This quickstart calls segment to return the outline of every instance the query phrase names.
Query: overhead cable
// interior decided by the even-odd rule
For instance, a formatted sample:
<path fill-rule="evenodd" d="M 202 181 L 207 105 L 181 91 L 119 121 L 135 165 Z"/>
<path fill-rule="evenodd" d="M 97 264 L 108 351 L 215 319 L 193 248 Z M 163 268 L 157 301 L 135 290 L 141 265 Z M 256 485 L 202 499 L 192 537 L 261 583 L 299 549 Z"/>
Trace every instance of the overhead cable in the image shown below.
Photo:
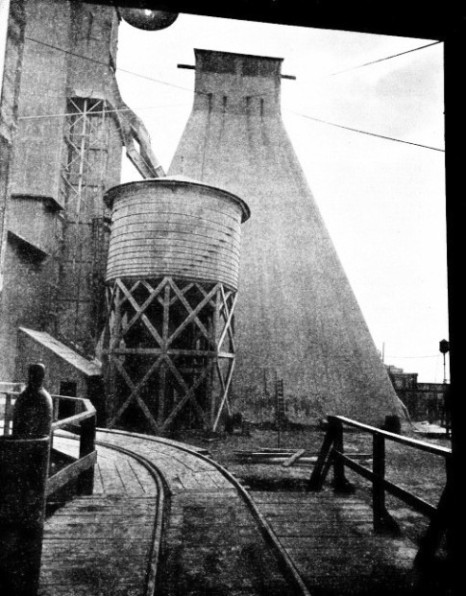
<path fill-rule="evenodd" d="M 423 144 L 392 137 L 359 129 L 335 123 L 296 112 L 290 111 L 292 113 L 301 117 L 323 124 L 342 129 L 357 133 L 371 136 L 385 140 L 406 144 L 435 151 L 441 152 L 445 152 L 445 149 Z"/>
<path fill-rule="evenodd" d="M 335 76 L 349 72 L 368 66 L 383 62 L 395 58 L 430 47 L 444 42 L 441 41 L 436 41 L 431 43 L 404 51 L 396 54 L 391 55 L 371 61 L 362 64 L 343 70 L 332 73 L 326 76 L 331 77 Z"/>

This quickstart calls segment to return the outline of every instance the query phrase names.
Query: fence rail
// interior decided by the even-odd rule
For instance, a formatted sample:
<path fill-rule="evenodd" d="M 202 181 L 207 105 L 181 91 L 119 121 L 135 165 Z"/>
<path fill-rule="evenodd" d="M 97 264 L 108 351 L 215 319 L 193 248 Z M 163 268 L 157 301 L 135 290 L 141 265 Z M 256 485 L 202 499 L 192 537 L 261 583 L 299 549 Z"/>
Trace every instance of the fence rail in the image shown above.
<path fill-rule="evenodd" d="M 330 468 L 333 467 L 334 487 L 337 491 L 351 491 L 352 487 L 345 477 L 345 466 L 371 482 L 372 486 L 373 527 L 376 532 L 399 532 L 398 525 L 388 512 L 385 501 L 386 492 L 393 495 L 418 512 L 430 518 L 430 525 L 421 543 L 416 559 L 417 564 L 428 565 L 439 546 L 446 529 L 447 511 L 450 499 L 449 473 L 451 456 L 451 449 L 435 445 L 386 431 L 340 416 L 328 416 L 328 429 L 309 482 L 308 489 L 317 491 L 322 488 Z M 386 441 L 390 441 L 444 458 L 447 482 L 437 507 L 436 507 L 385 478 L 385 466 L 386 462 L 385 445 Z M 345 426 L 372 435 L 373 446 L 372 453 L 373 464 L 371 470 L 344 454 L 344 434 Z"/>
<path fill-rule="evenodd" d="M 95 449 L 96 421 L 96 411 L 90 400 L 82 398 L 57 395 L 52 395 L 53 405 L 53 415 L 51 445 L 53 446 L 55 431 L 62 429 L 71 431 L 79 436 L 79 456 L 74 458 L 53 448 L 50 462 L 59 459 L 61 464 L 57 469 L 51 464 L 47 482 L 46 491 L 47 496 L 54 494 L 60 489 L 70 485 L 75 482 L 76 490 L 79 494 L 92 494 L 94 478 L 94 468 L 97 458 L 97 453 Z M 26 385 L 15 383 L 0 383 L 0 435 L 12 436 L 12 429 L 14 406 L 17 398 Z"/>

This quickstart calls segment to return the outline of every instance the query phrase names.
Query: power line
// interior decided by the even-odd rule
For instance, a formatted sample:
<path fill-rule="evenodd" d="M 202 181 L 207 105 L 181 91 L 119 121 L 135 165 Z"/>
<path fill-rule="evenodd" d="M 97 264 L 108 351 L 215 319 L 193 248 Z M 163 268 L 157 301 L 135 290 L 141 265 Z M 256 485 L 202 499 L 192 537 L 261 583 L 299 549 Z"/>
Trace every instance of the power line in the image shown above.
<path fill-rule="evenodd" d="M 442 41 L 437 41 L 395 54 L 391 55 L 340 71 L 329 74 L 325 78 L 331 77 L 385 61 L 442 43 Z M 31 37 L 25 35 L 25 39 L 45 46 L 75 57 L 105 66 L 110 67 L 108 63 L 97 59 L 82 55 Z M 175 84 L 126 69 L 120 67 L 116 67 L 116 71 L 131 75 L 139 78 L 185 91 L 193 92 L 193 89 Z M 194 90 L 194 94 L 207 95 L 209 93 Z M 265 94 L 256 94 L 253 96 L 269 95 L 270 93 Z"/>
<path fill-rule="evenodd" d="M 311 116 L 287 110 L 301 117 L 323 124 L 382 139 L 401 143 L 441 152 L 446 152 L 443 149 L 422 144 L 403 140 L 346 126 L 320 119 Z M 109 67 L 108 63 L 89 57 L 81 55 L 37 39 L 26 36 L 28 40 L 65 53 L 72 56 L 76 57 Z M 179 85 L 174 84 L 125 69 L 117 68 L 119 71 L 153 82 L 187 91 L 193 92 L 193 90 Z M 442 42 L 435 42 L 401 53 L 374 61 L 360 66 L 360 67 L 385 60 L 434 45 Z M 20 117 L 20 119 L 47 117 L 47 115 L 42 116 Z M 58 114 L 48 116 L 53 117 L 65 116 L 69 114 Z M 194 91 L 195 94 L 208 95 L 204 92 Z"/>
<path fill-rule="evenodd" d="M 68 55 L 85 60 L 111 68 L 113 67 L 107 62 L 103 61 L 76 53 L 46 42 L 25 35 L 25 39 L 55 50 L 60 51 Z M 192 89 L 151 77 L 118 67 L 116 67 L 116 71 L 118 71 L 138 77 L 142 79 L 183 90 L 192 92 Z M 197 92 L 199 93 L 206 94 L 203 92 Z"/>
<path fill-rule="evenodd" d="M 185 91 L 193 92 L 193 89 L 158 79 L 128 70 L 117 67 L 116 70 L 136 77 L 163 85 L 171 87 Z M 194 91 L 195 94 L 204 95 L 208 95 L 208 93 L 199 91 Z"/>
<path fill-rule="evenodd" d="M 350 127 L 342 125 L 289 110 L 286 111 L 309 120 L 350 131 L 371 136 L 385 140 L 388 140 L 411 145 L 440 152 L 445 152 L 444 149 L 439 148 L 395 138 Z M 164 109 L 186 106 L 187 104 L 183 103 L 181 104 L 171 104 L 155 106 L 150 106 L 132 109 L 128 108 L 114 109 L 105 110 L 105 113 L 115 113 L 134 112 L 135 110 Z M 36 120 L 52 118 L 61 118 L 76 115 L 76 112 L 62 112 L 64 113 L 46 114 L 27 116 L 19 116 L 17 120 Z M 96 111 L 92 113 L 98 114 L 103 112 Z"/>
<path fill-rule="evenodd" d="M 111 65 L 107 62 L 79 54 L 70 51 L 52 44 L 50 44 L 41 40 L 27 36 L 25 36 L 25 39 L 52 49 L 63 52 L 63 53 L 98 64 L 111 68 Z"/>
<path fill-rule="evenodd" d="M 357 133 L 371 136 L 382 139 L 401 143 L 419 147 L 435 151 L 441 152 L 445 152 L 445 150 L 440 148 L 422 144 L 404 140 L 396 138 L 351 127 L 335 123 L 325 120 L 317 118 L 289 110 L 292 113 L 301 117 L 323 124 L 346 130 Z"/>
<path fill-rule="evenodd" d="M 343 70 L 332 73 L 326 76 L 331 77 L 336 76 L 344 73 L 351 72 L 358 69 L 375 64 L 385 61 L 423 49 L 442 43 L 442 41 L 437 41 L 421 46 L 405 51 L 368 62 Z"/>

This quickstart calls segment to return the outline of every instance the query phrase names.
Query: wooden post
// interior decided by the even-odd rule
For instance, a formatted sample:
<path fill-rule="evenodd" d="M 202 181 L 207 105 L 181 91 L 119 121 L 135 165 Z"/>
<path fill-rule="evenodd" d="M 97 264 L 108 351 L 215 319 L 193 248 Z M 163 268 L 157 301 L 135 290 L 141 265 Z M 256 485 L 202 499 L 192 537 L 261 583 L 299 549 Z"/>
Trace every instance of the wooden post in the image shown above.
<path fill-rule="evenodd" d="M 81 422 L 81 431 L 79 457 L 80 459 L 91 453 L 95 450 L 96 426 L 96 415 L 93 416 Z M 92 466 L 80 474 L 78 485 L 78 493 L 82 495 L 90 495 L 93 493 L 94 479 L 94 466 Z"/>
<path fill-rule="evenodd" d="M 420 584 L 425 581 L 429 581 L 430 574 L 434 561 L 435 555 L 441 544 L 444 535 L 446 539 L 446 546 L 448 555 L 451 556 L 451 550 L 455 545 L 451 545 L 451 534 L 449 531 L 449 518 L 454 496 L 451 489 L 452 485 L 451 480 L 451 459 L 446 460 L 446 484 L 439 501 L 437 509 L 431 519 L 429 526 L 426 531 L 421 540 L 418 552 L 415 558 L 414 564 L 420 575 L 419 580 Z M 454 561 L 449 558 L 450 572 Z"/>
<path fill-rule="evenodd" d="M 373 438 L 373 473 L 374 473 L 372 489 L 373 513 L 373 527 L 375 532 L 380 532 L 383 527 L 383 521 L 386 513 L 385 502 L 385 492 L 383 482 L 385 475 L 385 440 L 383 436 L 374 433 Z"/>
<path fill-rule="evenodd" d="M 58 397 L 54 397 L 56 398 L 53 398 L 53 422 L 57 421 L 59 417 L 59 405 L 60 401 Z"/>
<path fill-rule="evenodd" d="M 212 358 L 211 364 L 210 383 L 210 425 L 213 430 L 215 423 L 217 400 L 216 397 L 216 389 L 220 390 L 218 383 L 216 388 L 214 378 L 219 362 L 218 354 L 220 347 L 217 341 L 217 338 L 219 334 L 220 310 L 221 304 L 221 296 L 220 289 L 218 289 L 215 295 L 213 318 L 211 322 L 212 326 L 212 337 L 215 344 L 217 353 L 215 358 Z"/>
<path fill-rule="evenodd" d="M 167 373 L 167 366 L 164 360 L 160 366 L 158 376 L 159 385 L 158 389 L 157 422 L 160 427 L 163 424 L 167 407 L 166 401 L 167 397 L 166 385 Z M 161 301 L 163 308 L 162 341 L 162 351 L 165 357 L 167 354 L 168 347 L 169 329 L 170 305 L 171 298 L 170 294 L 171 290 L 170 285 L 167 283 L 164 288 L 164 293 L 163 298 Z"/>
<path fill-rule="evenodd" d="M 122 292 L 116 283 L 114 287 L 108 290 L 109 300 L 109 313 L 113 310 L 113 319 L 111 327 L 109 327 L 108 340 L 109 353 L 105 357 L 105 382 L 106 386 L 105 411 L 105 420 L 106 426 L 112 420 L 117 409 L 116 395 L 117 395 L 117 377 L 116 367 L 114 359 L 119 357 L 113 355 L 112 352 L 117 346 L 121 338 L 121 296 Z"/>
<path fill-rule="evenodd" d="M 344 462 L 337 456 L 344 453 L 344 447 L 343 426 L 342 422 L 335 417 L 329 417 L 329 424 L 333 425 L 334 440 L 333 455 L 333 468 L 334 474 L 333 485 L 336 492 L 346 493 L 353 492 L 353 488 L 345 477 Z"/>
<path fill-rule="evenodd" d="M 9 436 L 0 438 L 0 594 L 7 596 L 36 596 L 38 590 L 45 511 L 45 496 L 50 448 L 50 436 L 45 436 L 40 438 L 24 439 Z"/>
<path fill-rule="evenodd" d="M 386 457 L 385 456 L 385 439 L 383 435 L 379 434 L 373 434 L 373 470 L 372 491 L 373 513 L 373 526 L 374 532 L 381 533 L 387 533 L 395 536 L 400 534 L 400 528 L 397 522 L 391 516 L 386 508 L 385 501 L 385 485 L 384 487 Z"/>
<path fill-rule="evenodd" d="M 328 462 L 330 462 L 332 449 L 335 437 L 334 426 L 329 422 L 328 428 L 320 451 L 308 485 L 308 490 L 316 491 L 321 490 L 328 470 Z"/>

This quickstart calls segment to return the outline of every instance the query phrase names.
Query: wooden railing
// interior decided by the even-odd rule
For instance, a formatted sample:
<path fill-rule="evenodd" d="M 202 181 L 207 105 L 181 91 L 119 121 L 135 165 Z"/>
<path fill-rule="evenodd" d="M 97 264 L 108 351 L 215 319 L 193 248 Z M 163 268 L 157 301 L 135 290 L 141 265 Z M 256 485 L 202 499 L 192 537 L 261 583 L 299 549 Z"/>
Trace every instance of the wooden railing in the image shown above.
<path fill-rule="evenodd" d="M 6 435 L 10 435 L 12 428 L 14 404 L 17 396 L 25 388 L 25 384 L 21 383 L 16 383 L 0 382 L 0 434 Z"/>
<path fill-rule="evenodd" d="M 345 466 L 371 482 L 372 486 L 373 527 L 376 532 L 399 532 L 398 525 L 388 512 L 385 501 L 386 492 L 393 495 L 418 512 L 430 518 L 430 525 L 421 543 L 416 560 L 418 564 L 428 564 L 438 547 L 446 529 L 446 513 L 449 501 L 449 475 L 451 455 L 451 449 L 424 442 L 401 435 L 383 430 L 340 416 L 328 416 L 328 429 L 308 486 L 309 490 L 320 491 L 331 467 L 333 467 L 333 484 L 336 491 L 348 492 L 353 490 L 345 475 Z M 385 441 L 390 441 L 444 458 L 447 481 L 438 505 L 436 507 L 385 478 L 386 459 L 385 454 Z M 345 426 L 372 435 L 372 470 L 364 466 L 344 454 L 344 432 Z"/>
<path fill-rule="evenodd" d="M 51 443 L 52 447 L 50 471 L 47 483 L 46 494 L 49 496 L 75 481 L 78 494 L 92 494 L 94 477 L 94 468 L 97 457 L 95 449 L 96 421 L 96 411 L 89 399 L 57 395 L 52 395 L 53 405 L 53 418 Z M 0 383 L 0 424 L 0 432 L 7 436 L 12 434 L 12 426 L 14 406 L 17 396 L 25 386 L 18 384 Z M 79 435 L 79 457 L 72 457 L 53 448 L 55 432 L 61 429 Z M 66 409 L 66 413 L 62 412 Z"/>

